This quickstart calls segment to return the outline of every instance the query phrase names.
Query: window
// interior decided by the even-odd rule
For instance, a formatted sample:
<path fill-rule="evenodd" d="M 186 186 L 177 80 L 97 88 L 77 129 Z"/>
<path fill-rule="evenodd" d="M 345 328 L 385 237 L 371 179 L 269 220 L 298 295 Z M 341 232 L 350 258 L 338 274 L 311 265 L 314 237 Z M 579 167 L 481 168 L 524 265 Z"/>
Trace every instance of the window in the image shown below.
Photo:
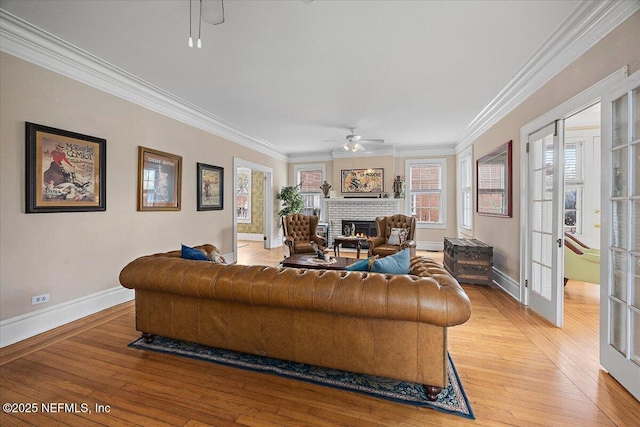
<path fill-rule="evenodd" d="M 582 207 L 584 184 L 584 145 L 583 141 L 565 142 L 565 189 L 564 232 L 582 234 L 582 215 L 583 211 Z"/>
<path fill-rule="evenodd" d="M 584 184 L 584 141 L 567 141 L 565 144 L 565 155 L 564 163 L 565 167 L 564 210 L 564 231 L 574 234 L 582 234 L 582 208 Z M 549 144 L 546 148 L 546 164 L 552 164 L 553 156 L 553 145 Z"/>
<path fill-rule="evenodd" d="M 321 211 L 322 195 L 321 185 L 323 184 L 325 173 L 325 167 L 321 164 L 316 164 L 312 165 L 305 165 L 295 166 L 294 170 L 296 183 L 300 184 L 300 192 L 302 196 L 304 205 L 302 214 L 309 215 L 315 215 L 320 216 Z"/>
<path fill-rule="evenodd" d="M 465 229 L 464 231 L 468 232 L 472 230 L 473 209 L 472 186 L 472 158 L 471 147 L 461 155 L 458 163 L 459 177 L 459 227 Z"/>
<path fill-rule="evenodd" d="M 237 219 L 237 223 L 251 223 L 251 197 L 252 177 L 252 173 L 251 169 L 240 167 L 237 170 L 237 190 L 236 197 Z"/>
<path fill-rule="evenodd" d="M 407 160 L 406 163 L 407 190 L 406 205 L 407 214 L 416 218 L 419 227 L 423 227 L 446 228 L 445 220 L 446 216 L 445 210 L 446 204 L 445 202 L 446 184 L 445 180 L 446 172 L 446 159 L 429 159 L 425 160 Z"/>

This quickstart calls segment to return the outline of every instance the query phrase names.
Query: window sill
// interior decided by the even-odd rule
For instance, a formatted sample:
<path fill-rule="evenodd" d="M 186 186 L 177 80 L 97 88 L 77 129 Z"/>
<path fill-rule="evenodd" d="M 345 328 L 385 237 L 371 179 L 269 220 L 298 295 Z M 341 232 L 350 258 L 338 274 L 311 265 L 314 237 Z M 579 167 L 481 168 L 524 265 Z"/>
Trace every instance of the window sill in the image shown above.
<path fill-rule="evenodd" d="M 447 229 L 447 225 L 444 223 L 433 223 L 417 222 L 416 225 L 418 229 Z"/>

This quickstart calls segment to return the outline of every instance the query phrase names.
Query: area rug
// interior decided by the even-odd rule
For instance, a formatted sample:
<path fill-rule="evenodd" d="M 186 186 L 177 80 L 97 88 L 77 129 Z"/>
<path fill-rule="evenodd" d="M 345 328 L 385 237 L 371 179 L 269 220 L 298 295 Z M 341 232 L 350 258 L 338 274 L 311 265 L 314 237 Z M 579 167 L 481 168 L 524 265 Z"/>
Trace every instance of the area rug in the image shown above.
<path fill-rule="evenodd" d="M 425 407 L 475 420 L 474 415 L 452 360 L 449 354 L 449 375 L 450 383 L 438 396 L 436 401 L 427 400 L 423 385 L 414 383 L 326 368 L 226 350 L 168 338 L 156 336 L 153 343 L 145 343 L 141 337 L 128 345 L 130 347 L 192 358 L 238 368 L 281 376 L 368 395 L 374 397 L 419 407 Z"/>

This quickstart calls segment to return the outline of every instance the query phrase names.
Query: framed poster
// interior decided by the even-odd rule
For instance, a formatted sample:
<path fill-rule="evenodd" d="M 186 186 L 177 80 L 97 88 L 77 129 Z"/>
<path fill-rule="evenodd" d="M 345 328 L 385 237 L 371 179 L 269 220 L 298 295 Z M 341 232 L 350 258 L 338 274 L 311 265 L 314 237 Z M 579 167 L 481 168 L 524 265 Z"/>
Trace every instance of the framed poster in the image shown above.
<path fill-rule="evenodd" d="M 341 171 L 341 193 L 353 193 L 357 194 L 362 193 L 383 193 L 384 189 L 384 168 L 375 168 L 371 169 L 350 169 Z"/>
<path fill-rule="evenodd" d="M 182 157 L 153 149 L 143 147 L 139 147 L 138 205 L 138 211 L 181 211 L 181 189 Z"/>
<path fill-rule="evenodd" d="M 26 123 L 26 204 L 25 213 L 106 211 L 106 139 L 99 138 L 27 122 Z"/>
<path fill-rule="evenodd" d="M 216 210 L 223 210 L 223 202 L 224 168 L 201 163 L 197 163 L 197 211 Z"/>

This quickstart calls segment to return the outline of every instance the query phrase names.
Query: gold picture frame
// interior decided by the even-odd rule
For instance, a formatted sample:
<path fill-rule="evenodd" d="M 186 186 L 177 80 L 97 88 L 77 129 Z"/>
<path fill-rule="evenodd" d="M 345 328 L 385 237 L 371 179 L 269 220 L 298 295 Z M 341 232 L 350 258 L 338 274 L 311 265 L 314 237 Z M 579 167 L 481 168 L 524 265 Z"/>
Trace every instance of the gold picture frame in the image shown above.
<path fill-rule="evenodd" d="M 138 211 L 181 211 L 181 191 L 182 157 L 180 156 L 140 146 L 139 151 L 138 201 Z"/>

